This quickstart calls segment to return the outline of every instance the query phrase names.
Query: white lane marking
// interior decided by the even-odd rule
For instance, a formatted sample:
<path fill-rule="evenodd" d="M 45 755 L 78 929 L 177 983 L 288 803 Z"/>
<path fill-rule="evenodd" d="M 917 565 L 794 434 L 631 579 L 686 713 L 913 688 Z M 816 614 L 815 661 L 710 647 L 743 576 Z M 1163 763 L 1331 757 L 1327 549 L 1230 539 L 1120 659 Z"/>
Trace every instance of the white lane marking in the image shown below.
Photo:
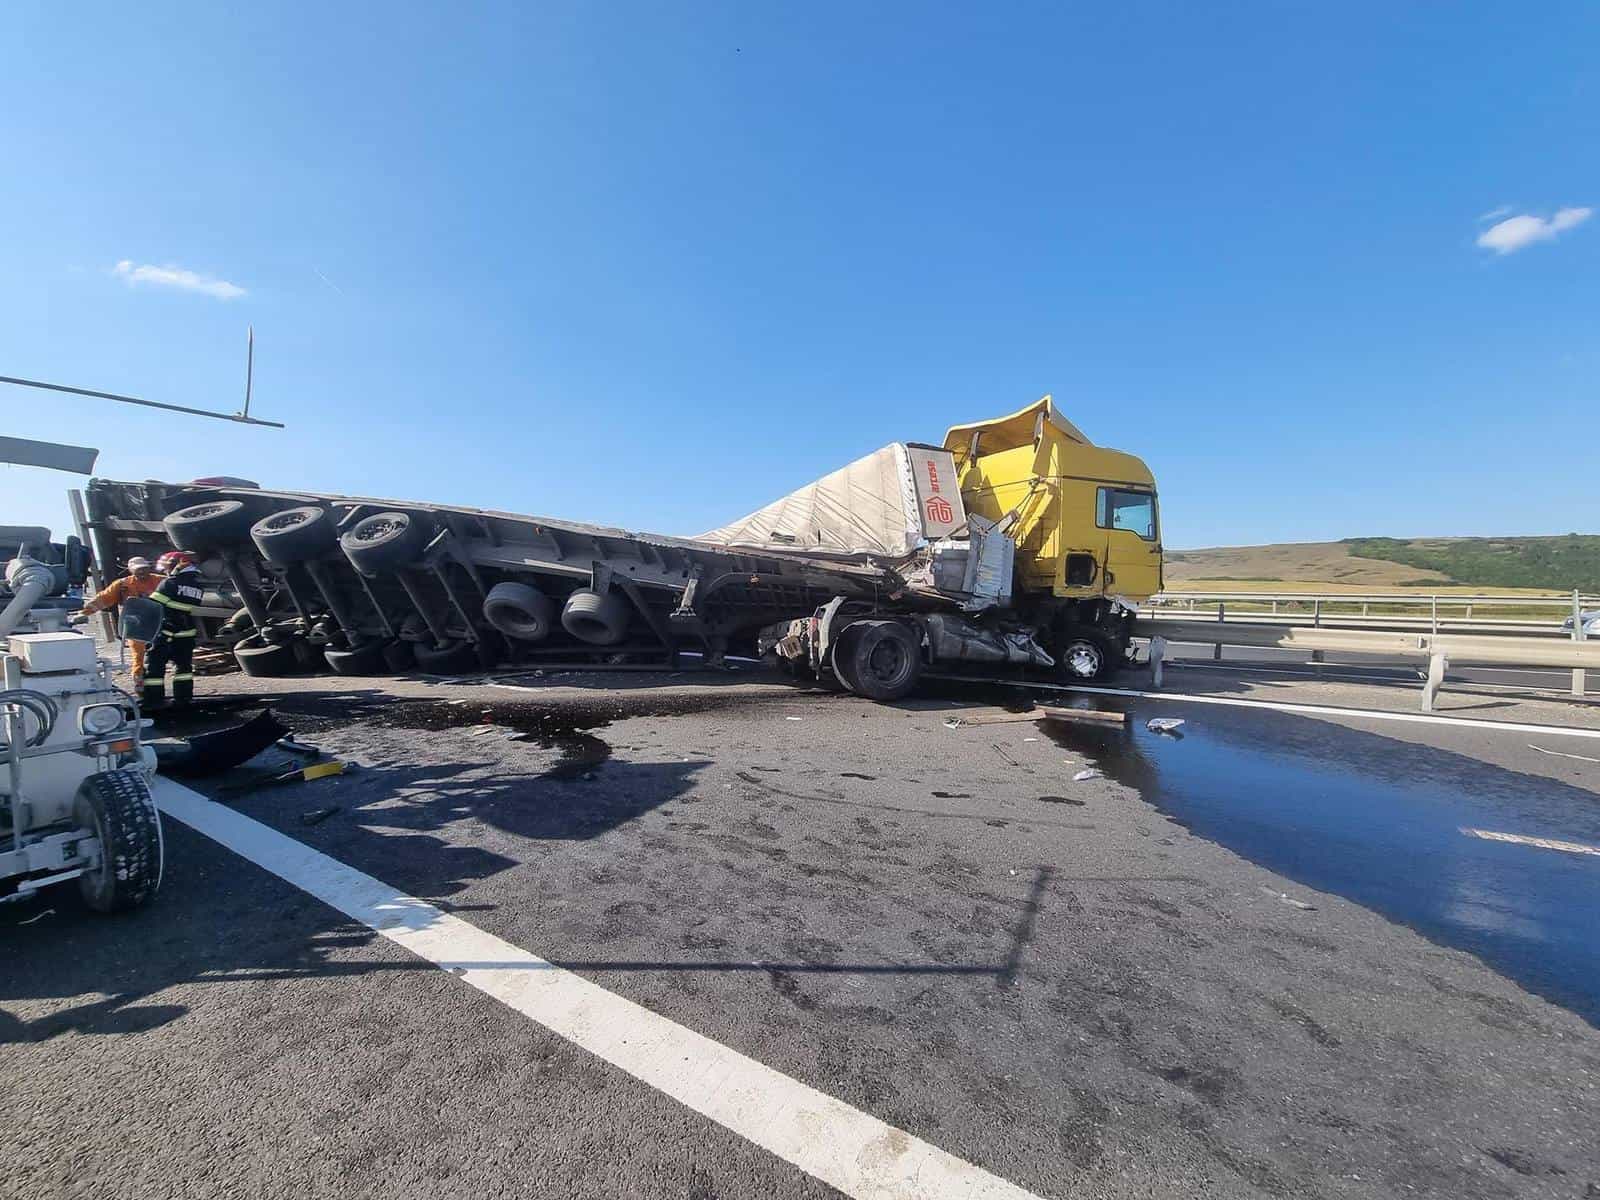
<path fill-rule="evenodd" d="M 1600 763 L 1600 758 L 1555 751 L 1530 743 L 1528 748 L 1539 753 L 1592 763 Z"/>
<path fill-rule="evenodd" d="M 488 933 L 172 781 L 158 778 L 154 789 L 162 811 L 598 1057 L 844 1193 L 865 1200 L 930 1200 L 959 1196 L 974 1200 L 1037 1200 L 1030 1192 Z"/>
<path fill-rule="evenodd" d="M 1482 839 L 1526 845 L 1569 853 L 1600 856 L 1600 846 L 1497 831 L 1463 827 L 1461 833 Z"/>
<path fill-rule="evenodd" d="M 1515 732 L 1570 736 L 1600 740 L 1600 729 L 1588 729 L 1411 713 L 1223 697 L 1082 685 L 1069 685 L 1001 680 L 939 674 L 927 677 L 962 682 L 997 684 L 1026 689 L 1040 689 L 1169 701 L 1239 707 L 1397 722 L 1454 726 L 1497 732 Z"/>

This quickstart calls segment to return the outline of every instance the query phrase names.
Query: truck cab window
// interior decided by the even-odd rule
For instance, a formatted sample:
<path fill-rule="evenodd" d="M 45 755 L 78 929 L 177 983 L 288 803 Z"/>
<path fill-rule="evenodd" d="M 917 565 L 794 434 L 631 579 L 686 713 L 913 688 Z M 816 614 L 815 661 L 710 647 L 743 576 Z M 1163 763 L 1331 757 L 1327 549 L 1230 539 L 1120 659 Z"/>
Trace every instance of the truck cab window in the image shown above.
<path fill-rule="evenodd" d="M 1155 500 L 1153 494 L 1113 488 L 1103 487 L 1097 490 L 1097 525 L 1103 528 L 1132 531 L 1148 542 L 1156 539 Z"/>

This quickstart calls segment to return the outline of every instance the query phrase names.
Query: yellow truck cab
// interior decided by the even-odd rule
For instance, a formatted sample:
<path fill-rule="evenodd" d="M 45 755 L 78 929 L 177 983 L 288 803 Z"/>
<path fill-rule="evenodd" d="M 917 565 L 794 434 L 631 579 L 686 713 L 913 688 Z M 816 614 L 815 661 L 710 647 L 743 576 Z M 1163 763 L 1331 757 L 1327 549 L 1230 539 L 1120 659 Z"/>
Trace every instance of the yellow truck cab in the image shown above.
<path fill-rule="evenodd" d="M 1057 409 L 1049 395 L 1008 416 L 950 428 L 942 444 L 954 459 L 960 491 L 968 513 L 987 520 L 1015 540 L 1013 608 L 1026 615 L 1067 674 L 1090 679 L 1119 664 L 1126 654 L 1135 605 L 1160 591 L 1162 584 L 1162 554 L 1155 480 L 1148 467 L 1138 457 L 1095 445 Z"/>

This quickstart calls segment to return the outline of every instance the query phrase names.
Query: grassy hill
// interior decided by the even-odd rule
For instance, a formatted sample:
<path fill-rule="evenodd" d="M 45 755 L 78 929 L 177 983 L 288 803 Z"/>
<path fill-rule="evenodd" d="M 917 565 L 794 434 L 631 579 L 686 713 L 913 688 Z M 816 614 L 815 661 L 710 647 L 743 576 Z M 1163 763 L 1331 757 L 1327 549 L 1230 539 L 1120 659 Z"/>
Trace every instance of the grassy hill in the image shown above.
<path fill-rule="evenodd" d="M 1228 547 L 1172 552 L 1166 556 L 1167 583 L 1170 590 L 1353 591 L 1384 591 L 1414 588 L 1420 591 L 1495 590 L 1562 592 L 1578 587 L 1588 593 L 1600 592 L 1600 535 L 1566 535 L 1552 537 L 1419 539 L 1355 538 L 1337 542 Z"/>

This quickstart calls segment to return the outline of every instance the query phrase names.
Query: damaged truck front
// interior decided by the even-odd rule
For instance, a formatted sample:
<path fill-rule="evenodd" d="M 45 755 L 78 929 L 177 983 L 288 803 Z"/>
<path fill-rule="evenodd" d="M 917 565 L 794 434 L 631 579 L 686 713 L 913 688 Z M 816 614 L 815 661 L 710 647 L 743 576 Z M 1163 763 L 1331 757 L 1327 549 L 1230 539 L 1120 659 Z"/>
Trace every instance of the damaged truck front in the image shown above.
<path fill-rule="evenodd" d="M 722 530 L 702 536 L 752 546 L 762 534 L 801 545 L 844 512 L 858 522 L 862 509 L 847 476 L 881 456 L 900 450 L 909 482 L 903 491 L 908 535 L 920 521 L 920 538 L 897 547 L 888 544 L 887 529 L 854 547 L 868 556 L 902 549 L 893 566 L 904 586 L 869 603 L 842 595 L 803 617 L 764 628 L 760 646 L 786 664 L 875 699 L 892 699 L 910 692 L 923 666 L 935 663 L 978 668 L 1020 663 L 1054 669 L 1070 681 L 1090 681 L 1126 663 L 1136 605 L 1161 590 L 1162 572 L 1155 480 L 1145 464 L 1133 456 L 1093 445 L 1046 397 L 1015 414 L 948 430 L 942 447 L 889 447 Z"/>
<path fill-rule="evenodd" d="M 1133 604 L 1160 588 L 1154 481 L 1138 459 L 1093 446 L 1046 399 L 1011 416 L 950 430 L 943 446 L 890 445 L 732 524 L 694 538 L 667 537 L 528 516 L 432 504 L 258 489 L 242 480 L 212 479 L 190 484 L 90 482 L 84 524 L 100 572 L 110 576 L 135 555 L 153 557 L 168 545 L 193 552 L 209 585 L 206 605 L 197 614 L 203 644 L 229 646 L 243 671 L 260 676 L 324 670 L 355 675 L 669 662 L 691 649 L 714 663 L 730 652 L 762 652 L 876 700 L 904 696 L 927 664 L 1030 664 L 1092 679 L 1126 659 Z"/>

